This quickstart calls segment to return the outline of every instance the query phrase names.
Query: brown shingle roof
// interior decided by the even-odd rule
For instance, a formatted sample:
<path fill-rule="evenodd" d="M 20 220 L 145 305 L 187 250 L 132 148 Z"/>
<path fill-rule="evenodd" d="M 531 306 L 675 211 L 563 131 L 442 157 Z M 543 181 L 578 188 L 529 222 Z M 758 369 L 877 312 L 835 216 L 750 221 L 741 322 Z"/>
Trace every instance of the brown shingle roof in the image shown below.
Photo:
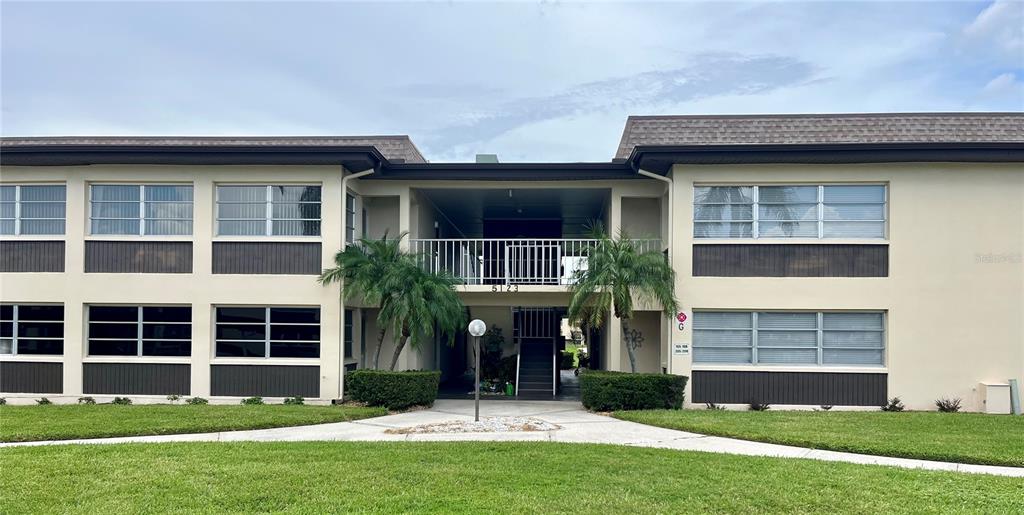
<path fill-rule="evenodd" d="M 184 146 L 207 147 L 230 146 L 354 146 L 373 146 L 387 159 L 395 161 L 402 160 L 408 163 L 426 163 L 427 161 L 407 135 L 396 136 L 327 136 L 261 137 L 84 137 L 77 136 L 65 137 L 5 137 L 0 140 L 0 147 L 15 146 L 85 145 L 136 146 Z"/>
<path fill-rule="evenodd" d="M 634 147 L 642 145 L 709 145 L 875 143 L 965 143 L 1024 142 L 1024 113 L 880 113 L 873 114 L 726 115 L 632 116 L 628 118 L 615 158 L 628 158 Z"/>

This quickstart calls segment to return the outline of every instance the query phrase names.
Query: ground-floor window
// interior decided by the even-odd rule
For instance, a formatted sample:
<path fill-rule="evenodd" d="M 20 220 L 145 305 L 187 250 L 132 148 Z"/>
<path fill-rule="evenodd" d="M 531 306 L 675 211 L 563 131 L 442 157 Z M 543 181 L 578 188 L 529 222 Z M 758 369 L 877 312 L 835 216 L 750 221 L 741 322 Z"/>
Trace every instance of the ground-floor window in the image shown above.
<path fill-rule="evenodd" d="M 353 355 L 353 334 L 354 310 L 350 309 L 346 309 L 344 313 L 344 332 L 343 336 L 344 348 L 344 358 L 351 358 Z"/>
<path fill-rule="evenodd" d="M 694 362 L 709 364 L 824 365 L 884 366 L 885 312 L 754 312 L 732 311 L 696 311 L 694 315 L 693 336 Z"/>
<path fill-rule="evenodd" d="M 191 317 L 192 311 L 190 306 L 109 306 L 93 305 L 88 307 L 88 355 L 93 356 L 137 356 L 186 357 L 191 355 L 191 342 L 192 334 Z"/>
<path fill-rule="evenodd" d="M 320 353 L 320 307 L 217 307 L 216 312 L 216 357 L 305 358 L 318 358 Z"/>
<path fill-rule="evenodd" d="M 54 305 L 2 304 L 0 308 L 0 355 L 63 355 L 64 319 L 64 309 L 62 305 Z"/>

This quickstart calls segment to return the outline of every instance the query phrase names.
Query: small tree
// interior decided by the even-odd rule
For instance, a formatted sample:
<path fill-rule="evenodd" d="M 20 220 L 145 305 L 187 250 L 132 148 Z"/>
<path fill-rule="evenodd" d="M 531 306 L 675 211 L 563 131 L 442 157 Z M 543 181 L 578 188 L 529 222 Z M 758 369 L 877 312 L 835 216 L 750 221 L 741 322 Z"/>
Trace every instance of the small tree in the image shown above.
<path fill-rule="evenodd" d="M 407 234 L 402 232 L 397 239 L 389 239 L 386 233 L 380 240 L 360 239 L 358 244 L 350 245 L 335 255 L 335 267 L 323 271 L 318 280 L 324 286 L 336 283 L 343 284 L 342 294 L 346 301 L 360 295 L 365 303 L 382 309 L 385 303 L 395 296 L 394 289 L 398 281 L 395 276 L 402 273 L 404 262 L 409 260 L 408 256 L 401 250 L 400 241 Z M 382 323 L 373 360 L 373 369 L 379 368 L 379 358 L 383 342 L 388 326 Z"/>
<path fill-rule="evenodd" d="M 407 343 L 416 349 L 422 340 L 434 334 L 434 327 L 448 335 L 450 343 L 464 320 L 464 307 L 454 287 L 459 282 L 449 274 L 426 272 L 419 267 L 413 255 L 402 250 L 400 243 L 407 233 L 403 232 L 396 238 L 388 238 L 387 233 L 379 240 L 362 239 L 356 244 L 350 245 L 335 255 L 335 267 L 324 270 L 318 281 L 323 285 L 343 283 L 342 295 L 347 299 L 361 297 L 365 303 L 379 308 L 377 320 L 379 328 L 378 340 L 373 360 L 373 368 L 378 370 L 383 341 L 389 328 L 395 338 L 396 350 L 390 366 L 391 371 L 395 368 L 399 355 Z"/>
<path fill-rule="evenodd" d="M 418 349 L 421 343 L 433 336 L 436 330 L 448 338 L 448 345 L 454 344 L 454 335 L 465 325 L 465 308 L 454 287 L 461 282 L 447 272 L 426 272 L 410 259 L 395 276 L 400 279 L 400 288 L 392 289 L 392 297 L 383 304 L 377 321 L 385 326 L 389 325 L 396 338 L 395 349 L 389 369 L 394 370 L 401 353 L 407 344 L 414 349 Z"/>
<path fill-rule="evenodd" d="M 570 324 L 585 327 L 601 327 L 609 311 L 625 325 L 633 316 L 634 299 L 644 302 L 656 301 L 666 313 L 673 314 L 678 307 L 674 292 L 675 273 L 664 255 L 656 249 L 642 249 L 638 243 L 622 232 L 615 238 L 610 238 L 599 224 L 593 231 L 597 242 L 586 250 L 587 267 L 574 273 L 570 286 L 571 297 L 567 313 Z M 636 355 L 632 346 L 626 345 L 632 373 L 636 371 Z"/>

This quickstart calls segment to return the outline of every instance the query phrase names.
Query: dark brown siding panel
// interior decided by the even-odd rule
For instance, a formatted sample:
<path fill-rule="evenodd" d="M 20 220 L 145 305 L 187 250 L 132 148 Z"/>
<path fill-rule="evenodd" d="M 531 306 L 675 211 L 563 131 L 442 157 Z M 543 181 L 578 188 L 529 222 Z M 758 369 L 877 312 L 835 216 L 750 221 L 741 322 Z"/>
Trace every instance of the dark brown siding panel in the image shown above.
<path fill-rule="evenodd" d="M 46 362 L 0 362 L 0 392 L 12 393 L 63 394 L 62 363 Z"/>
<path fill-rule="evenodd" d="M 694 371 L 692 375 L 693 403 L 711 402 L 718 403 L 747 403 L 754 401 L 776 404 L 858 406 L 882 406 L 887 400 L 887 373 L 781 372 L 736 371 Z"/>
<path fill-rule="evenodd" d="M 193 250 L 191 242 L 120 241 L 85 241 L 85 272 L 90 273 L 192 273 Z"/>
<path fill-rule="evenodd" d="M 213 274 L 267 274 L 290 275 L 318 275 L 322 272 L 321 259 L 321 244 L 317 242 L 213 242 Z"/>
<path fill-rule="evenodd" d="M 888 245 L 834 244 L 694 244 L 693 249 L 693 276 L 745 277 L 888 277 Z"/>
<path fill-rule="evenodd" d="M 84 363 L 83 368 L 83 392 L 87 394 L 152 395 L 190 395 L 190 365 L 186 364 L 124 363 Z"/>
<path fill-rule="evenodd" d="M 0 272 L 63 272 L 65 259 L 65 241 L 29 241 L 17 240 L 0 242 Z"/>
<path fill-rule="evenodd" d="M 211 365 L 211 396 L 256 396 L 281 397 L 300 396 L 314 398 L 319 398 L 320 375 L 319 366 L 259 365 Z"/>

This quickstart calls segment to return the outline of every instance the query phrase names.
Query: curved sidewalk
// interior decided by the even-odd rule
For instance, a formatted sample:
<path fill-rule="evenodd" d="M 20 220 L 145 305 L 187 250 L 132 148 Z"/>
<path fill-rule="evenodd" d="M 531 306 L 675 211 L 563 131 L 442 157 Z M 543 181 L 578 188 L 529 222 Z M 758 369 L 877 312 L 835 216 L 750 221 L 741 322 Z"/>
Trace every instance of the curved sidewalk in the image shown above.
<path fill-rule="evenodd" d="M 625 421 L 585 411 L 578 402 L 554 402 L 506 401 L 481 403 L 481 416 L 510 416 L 534 418 L 558 425 L 559 429 L 539 432 L 391 434 L 387 430 L 451 421 L 471 421 L 473 417 L 473 401 L 455 400 L 438 400 L 433 408 L 356 421 L 270 429 L 208 433 L 34 442 L 0 443 L 0 447 L 11 447 L 66 444 L 98 444 L 148 442 L 169 442 L 310 441 L 545 441 L 579 443 L 597 443 L 770 457 L 800 458 L 861 464 L 883 465 L 907 468 L 1024 477 L 1024 468 L 965 464 L 858 454 L 763 443 L 677 431 Z"/>

